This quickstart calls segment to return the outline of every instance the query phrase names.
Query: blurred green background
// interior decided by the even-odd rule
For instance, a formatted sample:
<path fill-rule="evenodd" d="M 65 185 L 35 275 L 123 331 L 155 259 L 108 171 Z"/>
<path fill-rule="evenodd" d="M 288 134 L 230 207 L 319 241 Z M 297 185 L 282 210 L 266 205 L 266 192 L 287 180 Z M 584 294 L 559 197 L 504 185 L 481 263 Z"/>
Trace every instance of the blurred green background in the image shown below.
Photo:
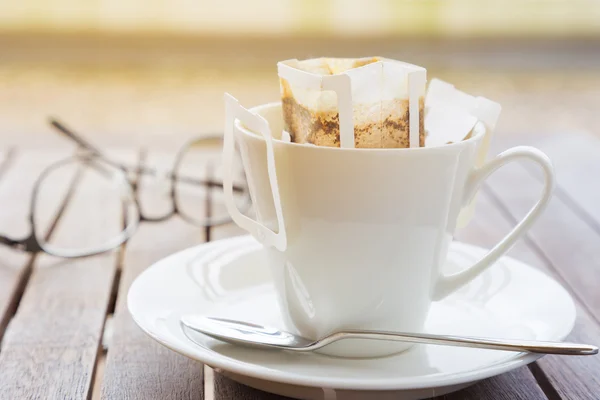
<path fill-rule="evenodd" d="M 222 92 L 229 91 L 248 106 L 278 99 L 278 83 L 275 65 L 278 60 L 322 56 L 387 56 L 425 66 L 429 75 L 448 80 L 461 89 L 501 102 L 504 108 L 497 135 L 540 134 L 586 130 L 600 135 L 600 2 L 577 0 L 434 1 L 288 0 L 270 1 L 216 0 L 25 0 L 0 2 L 0 145 L 48 146 L 62 143 L 46 125 L 46 116 L 55 115 L 105 145 L 177 146 L 190 136 L 223 129 Z"/>

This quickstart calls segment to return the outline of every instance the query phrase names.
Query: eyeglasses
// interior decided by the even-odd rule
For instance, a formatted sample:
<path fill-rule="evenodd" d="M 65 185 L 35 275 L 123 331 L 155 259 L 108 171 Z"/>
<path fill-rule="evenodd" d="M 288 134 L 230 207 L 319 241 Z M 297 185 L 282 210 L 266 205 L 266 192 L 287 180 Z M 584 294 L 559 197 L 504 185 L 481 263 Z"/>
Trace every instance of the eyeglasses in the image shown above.
<path fill-rule="evenodd" d="M 88 257 L 115 249 L 132 237 L 141 222 L 162 222 L 176 215 L 191 224 L 209 229 L 232 221 L 219 197 L 223 197 L 222 184 L 213 175 L 217 162 L 214 156 L 220 153 L 222 138 L 217 135 L 192 139 L 183 145 L 177 153 L 171 168 L 162 173 L 156 168 L 141 166 L 128 166 L 109 157 L 93 144 L 55 119 L 51 119 L 49 124 L 60 133 L 77 144 L 78 149 L 75 155 L 52 164 L 43 170 L 34 184 L 29 212 L 30 235 L 23 239 L 15 239 L 0 235 L 0 244 L 31 253 L 43 252 L 55 256 L 66 258 Z M 41 228 L 58 207 L 56 198 L 69 198 L 69 209 L 88 211 L 77 213 L 77 225 L 87 231 L 94 230 L 94 242 L 84 247 L 73 247 L 68 244 L 46 239 L 45 233 Z M 162 194 L 167 194 L 167 208 L 153 213 L 142 208 L 136 177 L 144 177 L 162 190 Z M 115 220 L 112 224 L 100 223 L 89 217 L 93 211 L 85 208 L 92 198 L 98 203 L 99 196 L 104 206 L 122 210 L 122 221 Z M 250 209 L 251 204 L 242 168 L 238 165 L 238 178 L 233 188 L 238 207 L 246 212 Z M 215 199 L 204 207 L 199 206 L 208 195 Z M 68 183 L 78 181 L 76 191 Z"/>

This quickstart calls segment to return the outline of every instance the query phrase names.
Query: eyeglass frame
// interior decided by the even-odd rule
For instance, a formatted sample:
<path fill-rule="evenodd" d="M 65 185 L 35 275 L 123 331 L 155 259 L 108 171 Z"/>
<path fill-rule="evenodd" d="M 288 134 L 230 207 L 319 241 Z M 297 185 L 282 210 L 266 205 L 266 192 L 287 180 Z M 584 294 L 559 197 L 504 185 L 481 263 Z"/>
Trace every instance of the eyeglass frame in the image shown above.
<path fill-rule="evenodd" d="M 205 135 L 188 140 L 177 152 L 172 170 L 165 175 L 162 179 L 168 179 L 170 183 L 169 191 L 171 203 L 171 209 L 163 215 L 156 217 L 149 217 L 143 214 L 138 194 L 138 184 L 135 179 L 130 178 L 130 174 L 135 173 L 138 177 L 143 174 L 158 175 L 156 170 L 142 166 L 130 167 L 110 159 L 105 155 L 98 148 L 54 118 L 50 118 L 49 122 L 53 128 L 77 144 L 78 148 L 77 154 L 51 164 L 42 171 L 34 183 L 28 216 L 28 220 L 30 227 L 30 232 L 24 239 L 14 239 L 7 236 L 0 235 L 0 244 L 25 252 L 34 254 L 43 253 L 64 258 L 83 258 L 108 252 L 117 248 L 129 240 L 137 230 L 140 222 L 163 222 L 174 216 L 178 215 L 187 222 L 206 229 L 232 222 L 229 217 L 225 218 L 213 223 L 209 222 L 201 224 L 183 211 L 179 204 L 176 183 L 186 181 L 203 186 L 209 189 L 216 187 L 223 188 L 222 184 L 211 180 L 200 180 L 177 174 L 182 161 L 183 157 L 192 146 L 200 141 L 222 140 L 222 134 Z M 105 163 L 121 172 L 122 183 L 137 214 L 133 223 L 125 227 L 114 241 L 110 241 L 100 246 L 95 250 L 69 254 L 69 250 L 65 250 L 59 252 L 53 251 L 42 244 L 45 239 L 40 240 L 36 234 L 35 210 L 39 196 L 40 184 L 52 171 L 70 162 L 78 160 L 101 170 L 101 163 Z M 243 207 L 248 210 L 251 205 L 248 188 L 244 182 L 244 186 L 234 185 L 234 191 L 245 195 Z"/>

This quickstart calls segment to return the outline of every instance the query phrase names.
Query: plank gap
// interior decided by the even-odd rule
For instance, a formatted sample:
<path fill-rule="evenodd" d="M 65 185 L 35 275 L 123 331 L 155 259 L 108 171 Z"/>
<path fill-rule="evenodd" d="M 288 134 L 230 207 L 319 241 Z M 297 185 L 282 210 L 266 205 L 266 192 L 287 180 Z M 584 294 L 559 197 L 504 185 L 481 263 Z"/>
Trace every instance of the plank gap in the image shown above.
<path fill-rule="evenodd" d="M 113 283 L 111 290 L 111 294 L 108 305 L 107 310 L 107 315 L 114 314 L 119 287 L 121 279 L 122 272 L 121 268 L 117 268 L 115 272 Z M 119 251 L 119 258 L 123 258 L 122 257 L 125 251 L 125 245 L 122 245 Z"/>
<path fill-rule="evenodd" d="M 528 365 L 529 369 L 540 387 L 549 400 L 562 400 L 562 398 L 550 381 L 545 373 L 539 365 L 537 361 Z"/>
<path fill-rule="evenodd" d="M 101 399 L 101 394 L 102 384 L 104 377 L 107 354 L 112 340 L 113 332 L 113 319 L 117 295 L 118 290 L 121 279 L 121 270 L 117 268 L 114 275 L 113 286 L 111 292 L 111 297 L 108 304 L 103 325 L 101 330 L 102 334 L 100 339 L 95 363 L 92 372 L 91 383 L 92 381 L 92 390 L 88 392 L 87 400 L 94 400 Z M 117 258 L 117 264 L 125 250 L 124 243 L 119 250 L 119 255 Z"/>
<path fill-rule="evenodd" d="M 94 393 L 100 389 L 96 389 L 101 387 L 102 378 L 104 373 L 102 366 L 100 364 L 103 357 L 106 353 L 103 348 L 102 344 L 102 340 L 98 341 L 98 345 L 94 364 L 91 373 L 91 390 L 88 389 L 86 399 L 90 400 L 94 397 Z M 104 324 L 103 329 L 104 331 Z"/>
<path fill-rule="evenodd" d="M 33 270 L 33 266 L 37 257 L 35 254 L 31 256 L 26 264 L 19 274 L 17 284 L 6 312 L 4 316 L 0 320 L 0 352 L 2 349 L 2 340 L 10 322 L 15 315 L 25 291 L 27 284 L 29 281 Z"/>
<path fill-rule="evenodd" d="M 95 373 L 93 379 L 93 384 L 91 394 L 89 399 L 93 400 L 97 400 L 101 399 L 101 393 L 102 379 L 104 375 L 104 371 L 106 362 L 107 351 L 103 351 L 97 358 L 95 368 Z"/>
<path fill-rule="evenodd" d="M 596 324 L 600 325 L 600 321 L 593 311 L 580 295 L 575 291 L 571 287 L 565 278 L 560 269 L 556 267 L 552 261 L 530 236 L 527 232 L 522 238 L 532 251 L 536 253 L 553 272 L 560 282 L 563 287 L 567 288 L 570 294 L 592 318 Z M 482 190 L 488 195 L 490 199 L 498 208 L 507 220 L 514 224 L 519 223 L 512 215 L 510 211 L 501 200 L 485 182 L 482 186 Z"/>

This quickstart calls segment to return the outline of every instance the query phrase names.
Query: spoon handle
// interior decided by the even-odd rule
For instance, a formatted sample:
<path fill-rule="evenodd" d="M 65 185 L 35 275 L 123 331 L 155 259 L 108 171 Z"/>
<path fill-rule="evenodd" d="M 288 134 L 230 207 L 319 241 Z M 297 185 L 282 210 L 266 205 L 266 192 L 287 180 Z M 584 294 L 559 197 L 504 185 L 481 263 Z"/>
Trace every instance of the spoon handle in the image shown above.
<path fill-rule="evenodd" d="M 417 334 L 411 333 L 392 332 L 384 331 L 370 331 L 354 330 L 352 331 L 345 331 L 336 333 L 315 343 L 318 347 L 322 347 L 333 342 L 343 339 L 352 338 L 407 342 L 425 344 L 478 348 L 500 350 L 546 354 L 573 355 L 593 355 L 598 353 L 598 347 L 592 345 L 562 342 L 533 341 L 523 340 L 512 340 L 474 337 L 465 337 L 449 335 L 440 335 L 421 333 Z"/>

